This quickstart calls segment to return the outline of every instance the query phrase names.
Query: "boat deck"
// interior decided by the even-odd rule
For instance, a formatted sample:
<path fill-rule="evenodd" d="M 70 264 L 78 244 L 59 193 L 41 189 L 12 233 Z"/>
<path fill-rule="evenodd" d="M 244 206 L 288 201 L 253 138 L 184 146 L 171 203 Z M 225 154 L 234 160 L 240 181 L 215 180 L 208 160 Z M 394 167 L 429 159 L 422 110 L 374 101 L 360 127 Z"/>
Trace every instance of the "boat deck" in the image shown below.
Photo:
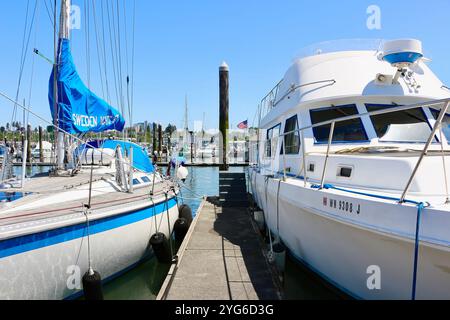
<path fill-rule="evenodd" d="M 72 177 L 54 177 L 47 175 L 36 176 L 28 180 L 23 189 L 3 190 L 5 192 L 13 192 L 32 193 L 10 203 L 5 203 L 0 209 L 0 226 L 8 225 L 81 213 L 85 210 L 84 205 L 88 203 L 90 170 L 85 170 Z M 113 177 L 110 172 L 93 172 L 93 181 L 91 206 L 91 210 L 101 211 L 103 209 L 119 208 L 123 206 L 138 205 L 142 202 L 148 203 L 152 186 L 135 186 L 133 193 L 124 192 L 120 192 L 117 187 L 111 180 Z M 167 189 L 167 184 L 163 183 L 155 183 L 153 199 L 157 201 Z M 56 196 L 67 197 L 74 194 L 78 195 L 72 200 L 54 202 L 45 200 Z M 29 208 L 30 205 L 39 201 L 45 201 L 42 206 Z"/>

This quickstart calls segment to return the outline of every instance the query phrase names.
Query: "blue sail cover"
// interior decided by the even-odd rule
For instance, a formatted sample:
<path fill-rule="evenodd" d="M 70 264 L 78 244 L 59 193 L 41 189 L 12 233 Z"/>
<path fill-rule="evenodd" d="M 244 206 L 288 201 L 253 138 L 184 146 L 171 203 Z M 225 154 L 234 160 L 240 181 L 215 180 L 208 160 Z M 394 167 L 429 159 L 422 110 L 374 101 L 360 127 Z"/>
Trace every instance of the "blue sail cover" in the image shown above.
<path fill-rule="evenodd" d="M 92 92 L 85 86 L 77 72 L 72 56 L 70 48 L 70 40 L 66 39 L 61 39 L 59 45 L 60 54 L 58 63 L 59 67 L 57 83 L 59 115 L 55 115 L 54 104 L 54 72 L 52 72 L 49 83 L 49 101 L 53 119 L 57 118 L 59 127 L 64 130 L 72 134 L 76 134 L 90 132 L 102 132 L 108 130 L 115 130 L 122 131 L 125 124 L 125 120 L 119 112 Z"/>
<path fill-rule="evenodd" d="M 130 148 L 133 147 L 133 166 L 134 168 L 143 172 L 150 173 L 154 172 L 154 168 L 144 148 L 134 143 L 124 141 L 112 140 L 93 140 L 81 145 L 74 150 L 74 157 L 80 157 L 86 150 L 94 148 L 95 149 L 99 149 L 103 148 L 115 150 L 119 144 L 121 147 L 123 156 L 130 154 Z"/>
<path fill-rule="evenodd" d="M 101 148 L 115 149 L 119 144 L 121 147 L 123 155 L 130 153 L 130 148 L 133 147 L 133 166 L 134 168 L 143 172 L 150 173 L 154 172 L 154 168 L 147 154 L 144 150 L 144 148 L 134 143 L 124 141 L 112 140 L 105 140 Z"/>

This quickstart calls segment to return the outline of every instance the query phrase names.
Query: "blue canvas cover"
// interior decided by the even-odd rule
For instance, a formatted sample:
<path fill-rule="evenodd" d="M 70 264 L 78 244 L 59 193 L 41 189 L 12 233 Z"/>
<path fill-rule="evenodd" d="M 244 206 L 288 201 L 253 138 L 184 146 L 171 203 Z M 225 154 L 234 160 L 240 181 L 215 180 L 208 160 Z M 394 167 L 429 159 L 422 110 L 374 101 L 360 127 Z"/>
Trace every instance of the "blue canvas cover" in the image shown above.
<path fill-rule="evenodd" d="M 70 45 L 70 40 L 66 39 L 61 39 L 59 45 L 59 53 L 57 84 L 58 101 L 58 114 L 57 116 L 53 106 L 54 100 L 54 72 L 52 72 L 49 83 L 49 101 L 53 119 L 58 118 L 58 126 L 62 129 L 72 134 L 76 134 L 88 132 L 102 132 L 108 130 L 115 130 L 122 131 L 126 122 L 120 113 L 106 102 L 97 96 L 86 87 L 78 74 L 71 54 Z"/>
<path fill-rule="evenodd" d="M 133 166 L 134 168 L 143 172 L 150 173 L 154 172 L 154 168 L 147 154 L 144 150 L 144 148 L 134 143 L 124 141 L 112 140 L 105 140 L 102 147 L 104 148 L 115 149 L 119 144 L 121 147 L 123 155 L 129 154 L 131 146 L 133 149 Z"/>
<path fill-rule="evenodd" d="M 112 140 L 93 140 L 81 145 L 75 149 L 74 154 L 75 157 L 80 157 L 86 150 L 94 148 L 99 149 L 103 148 L 115 150 L 119 144 L 120 145 L 124 156 L 129 154 L 131 146 L 133 149 L 133 167 L 138 170 L 148 173 L 151 173 L 155 170 L 144 148 L 134 143 L 124 141 Z"/>

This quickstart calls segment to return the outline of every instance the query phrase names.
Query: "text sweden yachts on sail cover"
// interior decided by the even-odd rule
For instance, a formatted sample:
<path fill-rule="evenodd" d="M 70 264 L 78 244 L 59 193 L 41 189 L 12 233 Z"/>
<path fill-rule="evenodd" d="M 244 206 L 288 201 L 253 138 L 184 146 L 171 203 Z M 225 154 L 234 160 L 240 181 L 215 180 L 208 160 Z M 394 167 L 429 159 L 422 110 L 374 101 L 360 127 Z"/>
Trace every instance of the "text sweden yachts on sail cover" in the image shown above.
<path fill-rule="evenodd" d="M 105 116 L 89 116 L 78 114 L 72 114 L 73 124 L 79 127 L 90 128 L 97 127 L 99 122 L 98 118 L 100 118 L 100 124 L 103 125 L 109 126 L 114 124 L 118 121 L 120 117 L 118 115 L 114 116 L 107 115 Z"/>

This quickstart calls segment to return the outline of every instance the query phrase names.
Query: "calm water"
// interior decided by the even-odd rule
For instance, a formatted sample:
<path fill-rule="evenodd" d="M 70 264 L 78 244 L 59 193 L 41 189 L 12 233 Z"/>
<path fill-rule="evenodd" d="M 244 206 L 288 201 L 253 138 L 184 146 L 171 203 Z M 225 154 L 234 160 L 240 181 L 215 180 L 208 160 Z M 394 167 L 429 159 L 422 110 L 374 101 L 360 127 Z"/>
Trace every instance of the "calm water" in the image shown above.
<path fill-rule="evenodd" d="M 155 299 L 156 296 L 168 270 L 169 266 L 160 264 L 154 258 L 104 286 L 105 299 Z M 294 261 L 288 256 L 287 258 L 284 285 L 285 299 L 338 299 L 343 297 L 332 288 L 331 288 L 316 276 Z M 197 197 L 205 195 L 218 195 L 218 167 L 189 167 L 189 175 L 185 183 L 186 187 L 181 190 L 181 197 L 183 202 L 191 206 L 194 214 L 202 201 Z M 244 168 L 232 167 L 229 171 L 242 172 Z"/>
<path fill-rule="evenodd" d="M 150 259 L 110 282 L 104 285 L 104 291 L 105 299 L 130 300 L 155 299 L 168 271 L 170 266 L 158 263 L 155 259 Z M 299 265 L 288 256 L 286 263 L 286 268 L 284 282 L 285 299 L 335 299 L 342 298 L 341 294 L 337 293 L 335 289 L 331 288 L 309 271 Z M 218 195 L 219 191 L 218 182 L 218 167 L 189 167 L 189 175 L 184 186 L 181 190 L 180 201 L 191 206 L 194 215 L 197 210 L 201 202 L 201 197 L 205 195 Z M 27 169 L 27 175 L 31 175 L 48 171 L 49 167 L 33 167 L 33 169 Z M 231 167 L 229 171 L 242 172 L 244 168 L 238 167 Z M 21 167 L 14 167 L 15 174 L 20 175 Z"/>

